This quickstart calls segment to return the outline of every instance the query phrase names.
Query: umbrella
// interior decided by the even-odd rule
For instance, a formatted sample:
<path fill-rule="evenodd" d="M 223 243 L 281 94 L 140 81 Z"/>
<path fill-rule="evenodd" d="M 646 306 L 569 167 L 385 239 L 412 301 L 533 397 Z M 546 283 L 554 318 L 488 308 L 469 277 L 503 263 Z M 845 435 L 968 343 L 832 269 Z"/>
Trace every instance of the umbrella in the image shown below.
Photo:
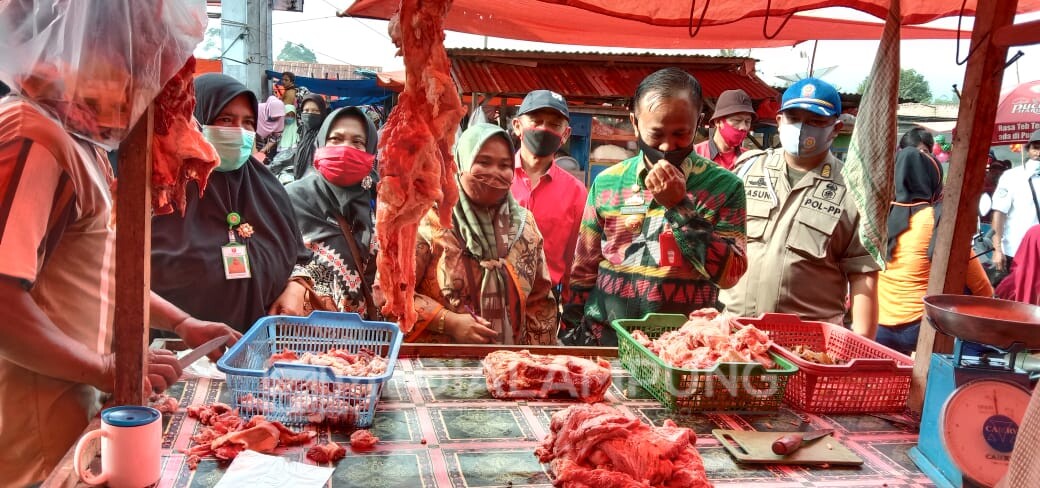
<path fill-rule="evenodd" d="M 992 141 L 993 145 L 1006 145 L 1027 142 L 1032 133 L 1040 128 L 1040 79 L 1020 84 L 1005 95 L 998 106 L 995 121 L 995 127 Z"/>

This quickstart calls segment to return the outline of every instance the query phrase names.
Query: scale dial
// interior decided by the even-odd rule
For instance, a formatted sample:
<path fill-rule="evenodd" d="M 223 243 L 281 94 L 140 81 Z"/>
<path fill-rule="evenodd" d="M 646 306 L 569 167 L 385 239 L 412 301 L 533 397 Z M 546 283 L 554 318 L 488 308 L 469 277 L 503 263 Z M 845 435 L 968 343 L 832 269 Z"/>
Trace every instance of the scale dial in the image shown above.
<path fill-rule="evenodd" d="M 945 449 L 965 477 L 989 487 L 994 486 L 1006 473 L 1018 430 L 1030 399 L 1030 393 L 1019 385 L 1000 380 L 978 379 L 965 384 L 953 392 L 944 405 L 940 420 L 941 432 Z"/>

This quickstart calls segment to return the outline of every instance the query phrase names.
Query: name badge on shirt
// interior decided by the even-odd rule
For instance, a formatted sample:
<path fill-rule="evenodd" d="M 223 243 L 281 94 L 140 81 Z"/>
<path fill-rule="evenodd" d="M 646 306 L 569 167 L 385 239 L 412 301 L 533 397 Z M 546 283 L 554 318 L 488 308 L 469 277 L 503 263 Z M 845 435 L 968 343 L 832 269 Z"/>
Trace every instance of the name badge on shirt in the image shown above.
<path fill-rule="evenodd" d="M 638 205 L 626 205 L 621 207 L 620 211 L 622 215 L 628 215 L 645 214 L 648 209 L 647 205 L 640 204 Z"/>
<path fill-rule="evenodd" d="M 231 242 L 221 247 L 222 259 L 226 279 L 230 280 L 237 279 L 251 278 L 251 267 L 246 246 L 240 243 L 235 242 Z"/>

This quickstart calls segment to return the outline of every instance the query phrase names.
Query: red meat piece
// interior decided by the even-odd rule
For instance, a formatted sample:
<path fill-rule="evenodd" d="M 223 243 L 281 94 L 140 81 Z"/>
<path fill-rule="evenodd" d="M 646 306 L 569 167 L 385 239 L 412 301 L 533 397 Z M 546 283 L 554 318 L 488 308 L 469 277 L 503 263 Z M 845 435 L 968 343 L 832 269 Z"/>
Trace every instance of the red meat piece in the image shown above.
<path fill-rule="evenodd" d="M 186 200 L 186 184 L 192 180 L 198 182 L 200 196 L 204 192 L 209 174 L 218 164 L 219 156 L 196 127 L 193 117 L 195 98 L 193 79 L 195 68 L 195 58 L 191 57 L 178 73 L 169 80 L 155 100 L 154 128 L 152 146 L 152 204 L 155 215 L 170 214 L 176 206 L 184 213 Z"/>
<path fill-rule="evenodd" d="M 501 350 L 493 352 L 487 355 L 483 363 L 487 387 L 493 397 L 503 399 L 534 398 L 546 398 L 555 393 L 564 393 L 589 403 L 602 401 L 605 393 L 611 384 L 610 363 L 601 359 L 594 361 L 569 355 L 534 355 L 526 350 L 517 352 Z"/>
<path fill-rule="evenodd" d="M 413 301 L 416 276 L 415 265 L 415 249 L 418 223 L 436 203 L 443 226 L 450 227 L 452 209 L 459 198 L 455 178 L 457 170 L 451 151 L 456 131 L 464 111 L 450 72 L 450 66 L 444 48 L 444 21 L 452 0 L 402 0 L 399 11 L 392 17 L 389 26 L 390 36 L 404 58 L 406 79 L 398 104 L 390 114 L 379 142 L 380 154 L 380 204 L 377 209 L 376 230 L 380 247 L 378 258 L 379 280 L 386 302 L 383 308 L 384 315 L 396 318 L 403 332 L 410 332 L 417 318 Z"/>
<path fill-rule="evenodd" d="M 268 363 L 272 364 L 276 362 L 285 362 L 292 361 L 300 359 L 295 352 L 287 348 L 280 353 L 276 353 L 271 356 Z"/>
<path fill-rule="evenodd" d="M 353 449 L 358 451 L 371 450 L 379 442 L 379 438 L 373 435 L 367 430 L 363 429 L 355 432 L 350 436 L 350 444 Z"/>
<path fill-rule="evenodd" d="M 318 464 L 334 463 L 346 456 L 346 448 L 334 442 L 330 441 L 326 444 L 322 445 L 317 445 L 309 449 L 307 453 L 307 458 Z"/>
<path fill-rule="evenodd" d="M 317 435 L 314 431 L 306 431 L 297 433 L 276 421 L 269 421 L 261 415 L 253 416 L 247 424 L 238 415 L 225 404 L 216 403 L 211 405 L 188 407 L 189 417 L 198 418 L 203 428 L 191 438 L 195 445 L 184 451 L 188 456 L 188 468 L 195 469 L 201 457 L 211 455 L 223 460 L 232 460 L 241 452 L 247 449 L 259 452 L 270 452 L 279 446 L 288 446 L 307 443 Z"/>
<path fill-rule="evenodd" d="M 662 427 L 651 427 L 605 404 L 586 404 L 572 406 L 553 415 L 550 427 L 551 433 L 534 452 L 540 461 L 549 463 L 555 476 L 554 485 L 570 488 L 700 488 L 713 486 L 707 479 L 702 462 L 695 448 L 696 434 L 690 429 L 676 426 L 671 420 L 666 420 Z"/>
<path fill-rule="evenodd" d="M 163 414 L 171 414 L 176 412 L 179 408 L 179 404 L 178 400 L 165 394 L 157 394 L 159 395 L 154 395 L 149 398 L 149 402 L 150 406 L 156 409 Z"/>

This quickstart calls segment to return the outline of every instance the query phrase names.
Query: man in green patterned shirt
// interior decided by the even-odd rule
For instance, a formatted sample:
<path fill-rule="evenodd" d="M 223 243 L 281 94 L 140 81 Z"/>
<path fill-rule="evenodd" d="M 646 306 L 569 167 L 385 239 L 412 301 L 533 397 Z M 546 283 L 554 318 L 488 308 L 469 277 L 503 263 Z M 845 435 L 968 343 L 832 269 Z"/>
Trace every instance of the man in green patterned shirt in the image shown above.
<path fill-rule="evenodd" d="M 733 174 L 693 152 L 693 140 L 702 106 L 701 87 L 695 78 L 675 67 L 657 71 L 642 81 L 636 91 L 630 116 L 641 153 L 602 172 L 591 186 L 581 225 L 571 277 L 571 296 L 565 308 L 562 338 L 565 344 L 615 346 L 618 338 L 609 324 L 615 319 L 638 318 L 652 312 L 685 314 L 704 307 L 716 307 L 719 289 L 734 286 L 746 270 L 745 197 L 742 182 Z"/>

